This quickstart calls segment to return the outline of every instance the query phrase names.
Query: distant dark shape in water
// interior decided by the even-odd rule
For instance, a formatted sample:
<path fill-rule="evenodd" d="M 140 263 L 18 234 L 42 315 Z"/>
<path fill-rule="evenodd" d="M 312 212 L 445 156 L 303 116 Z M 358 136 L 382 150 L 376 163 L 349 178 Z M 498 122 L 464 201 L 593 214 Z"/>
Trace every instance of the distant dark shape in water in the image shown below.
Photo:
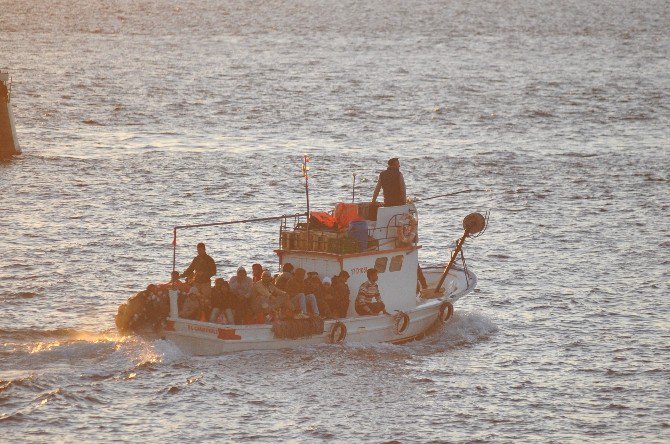
<path fill-rule="evenodd" d="M 0 71 L 0 160 L 8 159 L 12 156 L 17 155 L 21 153 L 15 132 L 13 116 L 11 109 L 10 99 L 11 91 L 11 84 L 8 72 Z"/>

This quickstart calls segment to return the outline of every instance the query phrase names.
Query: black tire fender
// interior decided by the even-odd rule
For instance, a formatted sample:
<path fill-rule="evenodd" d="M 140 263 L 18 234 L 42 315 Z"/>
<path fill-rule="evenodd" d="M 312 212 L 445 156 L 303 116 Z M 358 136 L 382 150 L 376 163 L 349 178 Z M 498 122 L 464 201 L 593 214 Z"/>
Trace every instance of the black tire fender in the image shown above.
<path fill-rule="evenodd" d="M 342 343 L 346 337 L 347 333 L 347 328 L 345 324 L 340 321 L 336 321 L 332 326 L 329 331 L 328 340 L 330 344 Z"/>
<path fill-rule="evenodd" d="M 446 323 L 450 319 L 452 318 L 454 312 L 454 308 L 452 303 L 448 301 L 444 301 L 440 306 L 438 316 L 438 321 L 442 324 Z"/>
<path fill-rule="evenodd" d="M 401 311 L 397 311 L 397 314 L 394 316 L 395 320 L 395 328 L 396 334 L 402 334 L 408 327 L 410 323 L 410 319 L 406 312 Z"/>

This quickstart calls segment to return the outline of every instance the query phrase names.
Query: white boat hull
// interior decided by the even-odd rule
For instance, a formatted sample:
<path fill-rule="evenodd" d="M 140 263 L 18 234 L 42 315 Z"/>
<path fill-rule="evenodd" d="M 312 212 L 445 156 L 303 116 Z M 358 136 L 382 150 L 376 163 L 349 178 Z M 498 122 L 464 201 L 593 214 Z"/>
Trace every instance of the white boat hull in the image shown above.
<path fill-rule="evenodd" d="M 193 355 L 218 355 L 235 351 L 290 349 L 311 345 L 337 342 L 339 334 L 331 334 L 336 323 L 342 323 L 346 328 L 346 335 L 341 342 L 354 343 L 401 343 L 421 338 L 433 327 L 440 324 L 440 309 L 445 301 L 452 303 L 473 290 L 477 281 L 473 273 L 457 269 L 452 269 L 445 283 L 446 295 L 436 299 L 422 299 L 417 297 L 417 303 L 414 308 L 404 311 L 410 320 L 404 330 L 399 333 L 398 317 L 392 315 L 368 316 L 357 316 L 344 319 L 324 321 L 324 333 L 296 339 L 278 339 L 274 337 L 271 325 L 227 325 L 189 320 L 178 318 L 168 318 L 165 336 L 182 350 Z M 429 284 L 435 285 L 441 271 L 437 270 L 428 270 L 424 273 Z"/>

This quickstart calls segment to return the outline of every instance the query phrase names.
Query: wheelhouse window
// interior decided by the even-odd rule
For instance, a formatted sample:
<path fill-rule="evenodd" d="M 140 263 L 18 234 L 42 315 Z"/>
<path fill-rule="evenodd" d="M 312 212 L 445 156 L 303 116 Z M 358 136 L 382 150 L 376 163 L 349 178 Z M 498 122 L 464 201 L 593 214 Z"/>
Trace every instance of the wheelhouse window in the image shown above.
<path fill-rule="evenodd" d="M 389 271 L 393 272 L 401 270 L 404 259 L 404 255 L 397 255 L 393 257 L 392 257 L 390 262 Z"/>
<path fill-rule="evenodd" d="M 383 273 L 385 272 L 387 267 L 388 259 L 387 257 L 380 257 L 375 260 L 375 264 L 374 268 L 379 272 L 377 273 Z"/>

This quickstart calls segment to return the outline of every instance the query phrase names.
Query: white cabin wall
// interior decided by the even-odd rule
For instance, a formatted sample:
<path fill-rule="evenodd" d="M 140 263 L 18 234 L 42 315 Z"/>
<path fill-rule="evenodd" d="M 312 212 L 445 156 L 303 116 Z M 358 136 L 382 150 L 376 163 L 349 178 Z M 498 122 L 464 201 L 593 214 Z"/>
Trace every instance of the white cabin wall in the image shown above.
<path fill-rule="evenodd" d="M 416 275 L 418 263 L 418 250 L 413 250 L 409 252 L 397 252 L 388 254 L 383 252 L 373 255 L 346 258 L 343 263 L 343 267 L 350 275 L 349 283 L 350 291 L 350 305 L 348 315 L 352 317 L 355 313 L 354 302 L 360 285 L 367 280 L 366 269 L 375 267 L 375 261 L 380 257 L 387 257 L 386 271 L 379 274 L 378 284 L 382 300 L 386 304 L 387 311 L 392 312 L 396 310 L 407 310 L 416 306 Z M 401 269 L 392 273 L 389 269 L 392 257 L 403 255 L 403 261 Z"/>
<path fill-rule="evenodd" d="M 304 268 L 307 272 L 312 271 L 316 271 L 322 279 L 327 276 L 332 277 L 332 276 L 340 273 L 341 269 L 340 263 L 335 257 L 331 258 L 323 257 L 309 257 L 302 254 L 295 254 L 287 253 L 283 255 L 283 259 L 280 265 L 280 269 L 285 263 L 291 263 L 296 268 Z"/>
<path fill-rule="evenodd" d="M 397 230 L 395 226 L 398 220 L 393 220 L 394 216 L 399 216 L 405 214 L 412 214 L 416 215 L 416 209 L 413 203 L 404 205 L 387 207 L 379 207 L 377 213 L 377 221 L 368 221 L 369 228 L 375 228 L 372 232 L 372 236 L 379 241 L 380 250 L 396 248 L 396 244 L 395 239 L 397 235 Z"/>

